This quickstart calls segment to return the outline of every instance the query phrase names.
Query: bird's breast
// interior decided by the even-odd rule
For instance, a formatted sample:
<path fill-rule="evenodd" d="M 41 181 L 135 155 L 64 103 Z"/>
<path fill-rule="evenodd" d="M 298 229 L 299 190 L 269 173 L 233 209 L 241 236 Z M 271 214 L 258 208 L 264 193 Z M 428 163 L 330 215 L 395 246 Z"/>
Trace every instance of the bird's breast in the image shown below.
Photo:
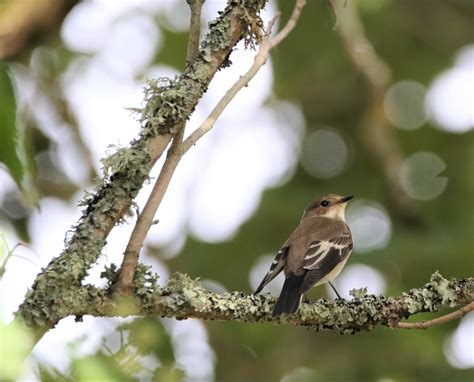
<path fill-rule="evenodd" d="M 350 255 L 348 255 L 344 260 L 340 262 L 326 275 L 313 286 L 315 286 L 320 285 L 333 280 L 333 279 L 337 277 L 345 265 Z"/>

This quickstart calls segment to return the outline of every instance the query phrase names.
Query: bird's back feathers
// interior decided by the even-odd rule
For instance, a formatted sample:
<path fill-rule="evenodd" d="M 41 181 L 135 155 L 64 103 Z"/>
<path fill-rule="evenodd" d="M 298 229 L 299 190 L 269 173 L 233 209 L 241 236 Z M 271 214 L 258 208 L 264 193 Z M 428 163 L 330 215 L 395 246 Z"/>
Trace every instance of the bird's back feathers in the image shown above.
<path fill-rule="evenodd" d="M 321 216 L 303 218 L 303 219 L 277 254 L 270 268 L 254 294 L 258 293 L 274 278 L 284 269 L 286 278 L 282 290 L 273 312 L 273 316 L 277 316 L 283 313 L 292 314 L 298 310 L 301 300 L 301 296 L 314 286 L 332 280 L 340 272 L 352 250 L 352 238 L 350 230 L 344 221 Z"/>
<path fill-rule="evenodd" d="M 304 273 L 306 264 L 308 260 L 307 257 L 316 254 L 315 258 L 313 258 L 313 262 L 322 260 L 332 246 L 341 246 L 340 239 L 343 236 L 347 238 L 346 246 L 352 241 L 350 230 L 344 222 L 322 217 L 313 217 L 302 221 L 289 238 L 286 243 L 289 247 L 285 269 L 285 274 L 293 273 L 298 275 Z"/>

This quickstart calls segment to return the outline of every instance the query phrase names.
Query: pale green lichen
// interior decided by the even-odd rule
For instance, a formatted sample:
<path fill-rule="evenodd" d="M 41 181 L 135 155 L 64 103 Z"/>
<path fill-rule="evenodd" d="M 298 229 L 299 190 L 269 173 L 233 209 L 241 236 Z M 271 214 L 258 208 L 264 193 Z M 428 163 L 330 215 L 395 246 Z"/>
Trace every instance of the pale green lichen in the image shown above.
<path fill-rule="evenodd" d="M 153 293 L 161 290 L 157 284 L 159 277 L 152 269 L 151 265 L 145 265 L 141 263 L 137 263 L 133 281 L 134 289 L 134 294 L 139 297 Z"/>
<path fill-rule="evenodd" d="M 110 177 L 114 174 L 127 172 L 130 177 L 138 176 L 142 179 L 148 172 L 142 170 L 148 168 L 148 164 L 150 160 L 148 153 L 144 150 L 138 150 L 130 148 L 121 147 L 116 145 L 111 145 L 107 148 L 115 150 L 114 152 L 101 160 L 104 177 L 105 180 L 110 180 Z"/>
<path fill-rule="evenodd" d="M 107 291 L 89 286 L 84 286 L 75 291 L 69 290 L 60 296 L 68 302 L 57 308 L 55 314 L 65 316 L 90 314 L 98 316 L 155 315 L 180 319 L 193 317 L 214 320 L 237 320 L 245 322 L 271 322 L 295 324 L 307 327 L 313 330 L 336 330 L 343 334 L 351 334 L 362 331 L 369 331 L 380 325 L 394 326 L 400 319 L 421 312 L 434 311 L 452 304 L 452 300 L 442 303 L 442 295 L 433 287 L 439 284 L 439 278 L 419 289 L 415 289 L 396 298 L 371 295 L 365 295 L 346 301 L 321 299 L 313 303 L 303 303 L 298 314 L 291 316 L 272 317 L 272 312 L 276 299 L 268 294 L 255 296 L 236 292 L 218 294 L 207 291 L 198 280 L 177 272 L 171 276 L 166 287 L 157 286 L 157 277 L 148 266 L 139 264 L 134 281 L 135 293 L 130 302 L 113 300 L 108 296 Z M 474 293 L 474 279 L 448 281 L 448 286 L 443 283 L 446 290 L 457 290 L 454 301 L 457 307 L 468 302 L 466 298 Z M 108 279 L 109 288 L 117 274 L 116 266 L 106 268 L 102 275 Z M 38 323 L 47 324 L 43 315 L 34 311 L 31 319 Z M 425 301 L 423 296 L 428 297 L 433 303 Z"/>
<path fill-rule="evenodd" d="M 354 289 L 350 290 L 349 293 L 349 294 L 355 298 L 363 298 L 366 294 L 367 296 L 367 291 L 368 291 L 367 287 L 362 287 L 364 288 Z"/>
<path fill-rule="evenodd" d="M 154 312 L 162 316 L 183 318 L 196 317 L 214 320 L 237 320 L 247 322 L 267 322 L 290 323 L 305 326 L 314 330 L 336 330 L 344 334 L 371 330 L 380 325 L 391 325 L 412 314 L 438 308 L 443 305 L 438 304 L 434 307 L 423 301 L 417 299 L 425 294 L 425 289 L 413 290 L 403 296 L 396 298 L 386 298 L 382 296 L 362 295 L 349 301 L 330 301 L 323 299 L 311 304 L 303 303 L 298 314 L 294 316 L 281 316 L 275 319 L 271 314 L 276 299 L 268 295 L 250 296 L 237 292 L 218 294 L 205 290 L 198 280 L 192 279 L 188 275 L 175 274 L 170 278 L 168 286 L 157 293 L 149 300 L 146 313 Z M 428 295 L 437 294 L 437 291 L 428 291 Z M 413 308 L 411 313 L 406 309 L 413 304 Z M 441 301 L 439 294 L 437 299 L 431 295 L 433 300 Z M 431 284 L 427 284 L 427 289 L 432 288 Z"/>
<path fill-rule="evenodd" d="M 436 291 L 442 298 L 441 303 L 444 305 L 448 303 L 450 307 L 456 300 L 456 294 L 448 280 L 447 280 L 438 273 L 440 272 L 435 272 L 431 278 L 431 283 L 433 287 Z"/>
<path fill-rule="evenodd" d="M 258 36 L 255 20 L 259 19 L 258 14 L 267 0 L 256 0 L 234 1 L 230 0 L 225 10 L 219 13 L 219 17 L 209 23 L 209 32 L 202 41 L 197 55 L 181 75 L 174 78 L 161 78 L 154 80 L 148 80 L 145 90 L 145 106 L 141 109 L 134 108 L 134 111 L 139 113 L 139 118 L 143 125 L 142 136 L 146 137 L 166 133 L 175 133 L 177 126 L 189 118 L 195 107 L 197 101 L 207 89 L 211 76 L 227 62 L 228 57 L 234 46 L 235 41 L 232 36 L 236 27 L 235 20 L 230 17 L 232 12 L 240 9 L 240 39 L 251 41 Z M 222 62 L 216 67 L 220 59 Z M 244 19 L 244 14 L 249 16 Z"/>
<path fill-rule="evenodd" d="M 80 204 L 85 207 L 80 222 L 66 234 L 66 248 L 58 258 L 53 259 L 37 278 L 32 288 L 27 294 L 24 302 L 17 313 L 26 323 L 32 326 L 54 325 L 75 303 L 68 291 L 77 291 L 88 270 L 97 260 L 105 243 L 105 237 L 110 230 L 129 210 L 132 201 L 147 178 L 153 162 L 149 156 L 147 149 L 147 140 L 151 137 L 165 133 L 174 133 L 177 125 L 189 117 L 199 99 L 206 90 L 212 77 L 233 47 L 234 42 L 230 38 L 230 10 L 235 6 L 246 7 L 249 14 L 256 14 L 263 5 L 263 0 L 246 0 L 238 3 L 230 1 L 225 11 L 216 20 L 204 41 L 207 54 L 220 50 L 220 56 L 210 62 L 205 60 L 202 52 L 188 65 L 182 75 L 173 79 L 160 79 L 148 81 L 145 91 L 145 108 L 133 111 L 142 113 L 143 128 L 139 138 L 127 148 L 117 148 L 116 152 L 103 160 L 105 176 L 98 182 L 94 193 L 87 193 Z M 145 288 L 137 291 L 148 297 L 155 292 Z M 248 26 L 240 25 L 245 31 Z M 222 51 L 228 52 L 222 58 Z"/>
<path fill-rule="evenodd" d="M 208 23 L 210 32 L 206 37 L 201 43 L 199 51 L 204 61 L 209 62 L 213 61 L 213 56 L 214 52 L 224 49 L 229 46 L 231 42 L 230 29 L 230 20 L 227 18 L 219 18 Z"/>
<path fill-rule="evenodd" d="M 420 303 L 405 293 L 403 293 L 404 301 L 407 311 L 411 314 L 415 313 L 415 312 L 419 311 L 420 307 Z"/>

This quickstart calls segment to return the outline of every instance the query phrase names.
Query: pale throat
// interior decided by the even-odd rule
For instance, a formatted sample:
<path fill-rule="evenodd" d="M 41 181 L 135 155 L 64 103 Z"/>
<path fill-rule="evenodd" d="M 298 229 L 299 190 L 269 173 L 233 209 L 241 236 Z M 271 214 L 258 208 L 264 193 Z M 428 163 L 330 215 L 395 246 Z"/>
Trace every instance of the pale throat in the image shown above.
<path fill-rule="evenodd" d="M 327 210 L 325 214 L 322 216 L 329 218 L 339 220 L 343 222 L 345 222 L 345 211 L 346 205 L 344 204 L 337 204 L 328 209 Z"/>

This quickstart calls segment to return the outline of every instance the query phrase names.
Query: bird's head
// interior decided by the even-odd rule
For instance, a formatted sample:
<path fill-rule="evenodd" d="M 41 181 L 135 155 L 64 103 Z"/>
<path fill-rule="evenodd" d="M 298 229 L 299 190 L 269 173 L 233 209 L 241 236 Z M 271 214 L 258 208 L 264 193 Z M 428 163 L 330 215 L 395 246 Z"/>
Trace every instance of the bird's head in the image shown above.
<path fill-rule="evenodd" d="M 345 209 L 348 201 L 352 199 L 353 195 L 344 197 L 339 195 L 333 194 L 328 194 L 319 198 L 318 198 L 307 206 L 305 210 L 303 215 L 302 220 L 309 218 L 316 217 L 325 217 L 340 220 L 345 222 Z"/>

